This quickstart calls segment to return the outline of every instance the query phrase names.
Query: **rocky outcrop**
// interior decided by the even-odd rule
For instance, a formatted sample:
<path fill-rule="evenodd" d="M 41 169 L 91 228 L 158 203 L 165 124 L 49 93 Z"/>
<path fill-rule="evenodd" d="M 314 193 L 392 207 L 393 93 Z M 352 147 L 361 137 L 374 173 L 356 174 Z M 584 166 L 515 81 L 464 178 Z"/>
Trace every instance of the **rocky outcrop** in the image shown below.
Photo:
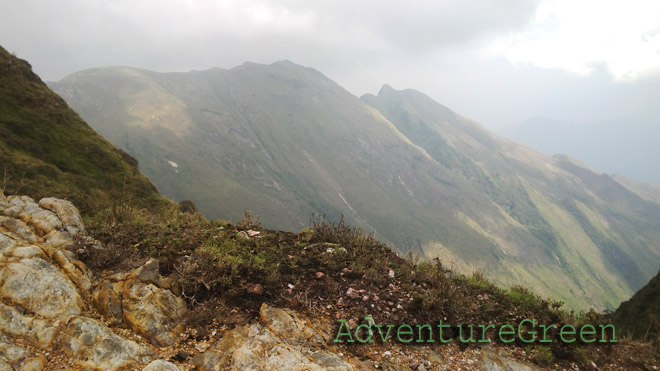
<path fill-rule="evenodd" d="M 39 370 L 77 367 L 82 369 L 111 370 L 142 364 L 152 360 L 152 351 L 145 345 L 121 337 L 100 321 L 90 317 L 95 313 L 88 303 L 93 280 L 92 276 L 83 263 L 77 260 L 69 248 L 73 247 L 77 239 L 86 239 L 85 228 L 78 210 L 68 201 L 46 197 L 37 203 L 29 197 L 23 196 L 4 197 L 0 196 L 0 369 L 19 370 Z M 167 302 L 168 308 L 182 308 L 182 302 L 170 295 L 160 293 L 157 300 L 145 300 L 146 305 L 137 305 L 135 313 L 154 312 L 147 303 Z M 144 320 L 136 322 L 146 328 L 172 330 L 161 317 L 144 315 Z"/>
<path fill-rule="evenodd" d="M 174 344 L 178 335 L 184 329 L 180 319 L 186 312 L 185 302 L 168 290 L 171 284 L 169 280 L 162 278 L 158 271 L 159 265 L 157 260 L 151 259 L 146 264 L 127 274 L 117 274 L 102 281 L 93 292 L 94 303 L 101 313 L 108 317 L 114 323 L 124 323 L 130 328 L 150 340 L 154 345 L 167 346 Z"/>
<path fill-rule="evenodd" d="M 356 368 L 336 354 L 328 352 L 329 336 L 316 329 L 306 320 L 300 317 L 290 310 L 271 307 L 264 303 L 260 310 L 261 323 L 253 323 L 230 331 L 207 351 L 195 357 L 192 362 L 200 371 L 235 370 L 352 370 Z"/>
<path fill-rule="evenodd" d="M 87 235 L 78 210 L 68 201 L 46 197 L 38 202 L 24 196 L 3 197 L 0 192 L 0 370 L 118 370 L 179 371 L 195 368 L 202 371 L 219 370 L 317 370 L 336 371 L 382 369 L 451 369 L 458 364 L 470 369 L 499 370 L 532 370 L 531 366 L 515 361 L 506 354 L 487 347 L 457 356 L 438 353 L 434 350 L 417 347 L 382 346 L 366 357 L 348 352 L 332 342 L 332 319 L 310 319 L 292 310 L 262 304 L 258 318 L 247 324 L 233 329 L 213 328 L 211 338 L 203 339 L 186 336 L 183 321 L 187 311 L 185 302 L 170 291 L 173 282 L 159 273 L 159 261 L 152 259 L 133 270 L 96 278 L 71 250 L 104 248 Z"/>

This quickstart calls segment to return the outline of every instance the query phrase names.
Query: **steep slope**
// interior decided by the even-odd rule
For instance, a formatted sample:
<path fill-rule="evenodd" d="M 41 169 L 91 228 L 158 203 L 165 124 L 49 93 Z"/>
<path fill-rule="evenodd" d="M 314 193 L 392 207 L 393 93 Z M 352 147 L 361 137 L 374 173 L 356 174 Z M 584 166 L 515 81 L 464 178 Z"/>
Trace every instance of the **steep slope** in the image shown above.
<path fill-rule="evenodd" d="M 660 274 L 658 274 L 628 300 L 622 303 L 613 314 L 612 320 L 619 329 L 622 334 L 630 334 L 633 338 L 647 340 L 660 338 Z"/>
<path fill-rule="evenodd" d="M 598 175 L 581 163 L 566 156 L 549 157 L 490 133 L 478 124 L 456 114 L 422 94 L 413 90 L 397 91 L 385 85 L 378 96 L 365 95 L 362 99 L 380 110 L 405 135 L 428 152 L 438 161 L 459 172 L 469 179 L 500 208 L 504 216 L 534 237 L 516 245 L 546 254 L 540 266 L 532 268 L 538 272 L 548 269 L 543 276 L 552 281 L 554 267 L 575 279 L 580 288 L 566 287 L 575 295 L 622 296 L 622 290 L 636 289 L 657 269 L 659 248 L 657 227 L 660 210 L 656 204 L 647 201 L 606 175 Z M 501 236 L 495 222 L 482 219 L 478 220 L 485 233 Z M 500 246 L 516 242 L 515 237 L 510 235 Z M 624 285 L 618 285 L 622 277 Z M 594 289 L 601 290 L 597 295 Z"/>
<path fill-rule="evenodd" d="M 110 194 L 127 197 L 142 206 L 152 206 L 164 201 L 155 188 L 139 171 L 136 160 L 123 151 L 119 150 L 99 135 L 68 107 L 67 103 L 49 89 L 32 70 L 28 63 L 13 56 L 0 46 L 0 161 L 2 182 L 0 186 L 8 194 L 19 193 L 38 198 L 48 195 L 71 199 L 77 203 L 85 213 L 98 209 L 111 199 Z"/>
<path fill-rule="evenodd" d="M 342 213 L 348 223 L 372 230 L 402 253 L 412 252 L 430 258 L 440 257 L 443 263 L 465 272 L 479 270 L 503 285 L 526 284 L 534 287 L 539 293 L 566 301 L 574 308 L 614 308 L 655 273 L 660 262 L 660 235 L 657 226 L 660 207 L 646 202 L 614 181 L 567 159 L 548 157 L 495 135 L 415 91 L 398 92 L 386 86 L 377 97 L 367 96 L 361 101 L 317 71 L 285 61 L 266 66 L 248 63 L 230 70 L 216 69 L 186 73 L 160 73 L 121 67 L 82 71 L 51 85 L 104 136 L 139 159 L 141 168 L 167 197 L 192 199 L 211 218 L 237 219 L 246 208 L 259 215 L 265 227 L 296 230 L 306 226 L 313 212 L 337 221 Z"/>

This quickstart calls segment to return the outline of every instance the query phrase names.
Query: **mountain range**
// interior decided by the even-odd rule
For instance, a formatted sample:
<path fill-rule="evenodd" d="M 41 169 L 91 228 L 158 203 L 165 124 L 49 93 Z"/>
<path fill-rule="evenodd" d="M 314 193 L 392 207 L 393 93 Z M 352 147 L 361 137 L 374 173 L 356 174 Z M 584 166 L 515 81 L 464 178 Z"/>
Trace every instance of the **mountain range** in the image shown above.
<path fill-rule="evenodd" d="M 630 117 L 613 119 L 605 122 L 585 123 L 574 123 L 537 116 L 514 126 L 500 130 L 500 134 L 518 142 L 532 147 L 550 155 L 558 153 L 563 153 L 579 159 L 595 169 L 612 174 L 618 174 L 628 177 L 660 185 L 660 169 L 658 161 L 651 160 L 660 158 L 660 150 L 657 144 L 660 140 L 660 126 L 656 119 Z"/>
<path fill-rule="evenodd" d="M 463 272 L 482 272 L 500 285 L 509 286 L 523 283 L 542 295 L 565 301 L 570 308 L 614 309 L 656 274 L 660 265 L 660 205 L 630 184 L 626 185 L 607 175 L 597 173 L 570 156 L 548 156 L 499 136 L 415 90 L 398 90 L 386 85 L 375 95 L 356 97 L 318 71 L 286 61 L 266 65 L 247 63 L 232 69 L 215 69 L 182 73 L 161 73 L 126 67 L 101 68 L 82 71 L 50 84 L 96 131 L 138 160 L 140 168 L 165 196 L 176 200 L 191 199 L 208 218 L 237 219 L 247 210 L 260 217 L 265 227 L 289 230 L 305 228 L 314 214 L 360 227 L 392 245 L 397 252 L 430 259 L 438 258 L 443 264 Z"/>

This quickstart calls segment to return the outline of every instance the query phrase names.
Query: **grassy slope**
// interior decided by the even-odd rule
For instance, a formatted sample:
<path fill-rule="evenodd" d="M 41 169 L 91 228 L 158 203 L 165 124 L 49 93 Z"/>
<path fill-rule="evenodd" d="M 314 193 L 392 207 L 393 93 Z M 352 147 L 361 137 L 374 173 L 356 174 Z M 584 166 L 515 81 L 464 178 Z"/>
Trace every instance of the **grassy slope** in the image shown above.
<path fill-rule="evenodd" d="M 531 246 L 548 259 L 530 268 L 546 281 L 545 293 L 555 297 L 569 296 L 573 297 L 588 296 L 610 308 L 616 307 L 617 302 L 641 286 L 645 280 L 657 270 L 659 245 L 656 221 L 660 211 L 656 204 L 647 202 L 609 177 L 597 175 L 583 165 L 562 156 L 551 158 L 499 137 L 485 130 L 477 124 L 459 116 L 420 93 L 412 90 L 397 91 L 385 85 L 378 96 L 366 95 L 362 99 L 380 110 L 408 137 L 438 160 L 461 173 L 499 206 L 511 224 L 518 224 L 531 234 L 531 238 L 517 244 Z M 483 219 L 478 222 L 490 233 L 497 234 L 497 222 Z M 510 262 L 519 273 L 524 271 L 519 260 Z M 510 236 L 509 241 L 515 241 L 516 236 Z M 566 282 L 565 276 L 570 277 L 572 282 Z"/>
<path fill-rule="evenodd" d="M 647 340 L 655 338 L 657 340 L 660 336 L 660 273 L 653 278 L 629 300 L 622 303 L 619 307 L 613 314 L 613 321 L 617 327 L 621 329 L 624 334 L 628 333 L 637 339 L 643 339 Z"/>
<path fill-rule="evenodd" d="M 105 137 L 139 159 L 141 168 L 166 196 L 176 199 L 191 198 L 208 217 L 237 220 L 246 208 L 260 216 L 266 227 L 293 230 L 304 228 L 313 212 L 337 221 L 343 213 L 347 222 L 375 232 L 379 238 L 393 244 L 400 253 L 412 252 L 442 259 L 446 264 L 466 272 L 481 270 L 502 285 L 529 284 L 539 292 L 568 302 L 571 307 L 614 308 L 654 273 L 660 258 L 653 223 L 642 215 L 656 215 L 658 210 L 624 189 L 618 189 L 604 179 L 591 180 L 589 173 L 498 137 L 415 91 L 398 92 L 386 87 L 375 99 L 363 98 L 381 111 L 373 109 L 315 70 L 304 68 L 285 61 L 266 66 L 248 63 L 234 69 L 162 74 L 128 68 L 111 68 L 82 71 L 52 85 Z M 600 188 L 607 189 L 616 197 L 598 194 Z M 616 198 L 620 204 L 608 204 Z"/>
<path fill-rule="evenodd" d="M 3 182 L 0 186 L 7 193 L 27 194 L 37 199 L 44 196 L 53 196 L 71 199 L 85 214 L 89 214 L 122 195 L 132 198 L 134 203 L 141 206 L 153 206 L 165 202 L 150 182 L 138 172 L 137 161 L 123 151 L 117 149 L 93 130 L 74 112 L 69 108 L 66 102 L 48 88 L 31 69 L 28 63 L 13 56 L 0 46 L 0 160 Z"/>

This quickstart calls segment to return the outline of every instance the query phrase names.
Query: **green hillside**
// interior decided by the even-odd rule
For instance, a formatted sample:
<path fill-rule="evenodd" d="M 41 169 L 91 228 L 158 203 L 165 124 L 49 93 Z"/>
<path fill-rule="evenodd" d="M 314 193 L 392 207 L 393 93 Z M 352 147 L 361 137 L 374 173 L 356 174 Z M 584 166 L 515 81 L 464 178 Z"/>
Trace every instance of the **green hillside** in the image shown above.
<path fill-rule="evenodd" d="M 306 226 L 312 214 L 324 214 L 333 222 L 343 217 L 347 223 L 374 232 L 402 254 L 413 253 L 429 259 L 439 257 L 443 264 L 466 273 L 480 271 L 503 286 L 522 284 L 533 287 L 539 294 L 566 301 L 571 308 L 614 308 L 654 275 L 660 260 L 660 205 L 646 201 L 608 176 L 600 175 L 567 157 L 549 157 L 500 137 L 413 90 L 397 91 L 387 86 L 376 96 L 367 95 L 360 100 L 315 70 L 284 61 L 268 65 L 247 63 L 230 70 L 215 69 L 185 73 L 159 73 L 123 67 L 95 69 L 78 72 L 52 85 L 98 132 L 139 160 L 141 169 L 170 199 L 192 199 L 207 217 L 237 220 L 247 208 L 260 217 L 264 227 L 297 231 Z"/>
<path fill-rule="evenodd" d="M 652 279 L 630 299 L 622 303 L 619 307 L 613 314 L 612 320 L 623 334 L 630 334 L 636 339 L 651 340 L 660 338 L 660 273 Z"/>
<path fill-rule="evenodd" d="M 116 148 L 92 129 L 57 95 L 50 90 L 31 69 L 28 63 L 15 57 L 0 46 L 0 180 L 0 187 L 7 194 L 26 194 L 38 199 L 45 196 L 52 196 L 71 199 L 87 215 L 122 198 L 140 206 L 155 206 L 164 201 L 155 188 L 138 170 L 137 161 L 125 152 Z"/>

